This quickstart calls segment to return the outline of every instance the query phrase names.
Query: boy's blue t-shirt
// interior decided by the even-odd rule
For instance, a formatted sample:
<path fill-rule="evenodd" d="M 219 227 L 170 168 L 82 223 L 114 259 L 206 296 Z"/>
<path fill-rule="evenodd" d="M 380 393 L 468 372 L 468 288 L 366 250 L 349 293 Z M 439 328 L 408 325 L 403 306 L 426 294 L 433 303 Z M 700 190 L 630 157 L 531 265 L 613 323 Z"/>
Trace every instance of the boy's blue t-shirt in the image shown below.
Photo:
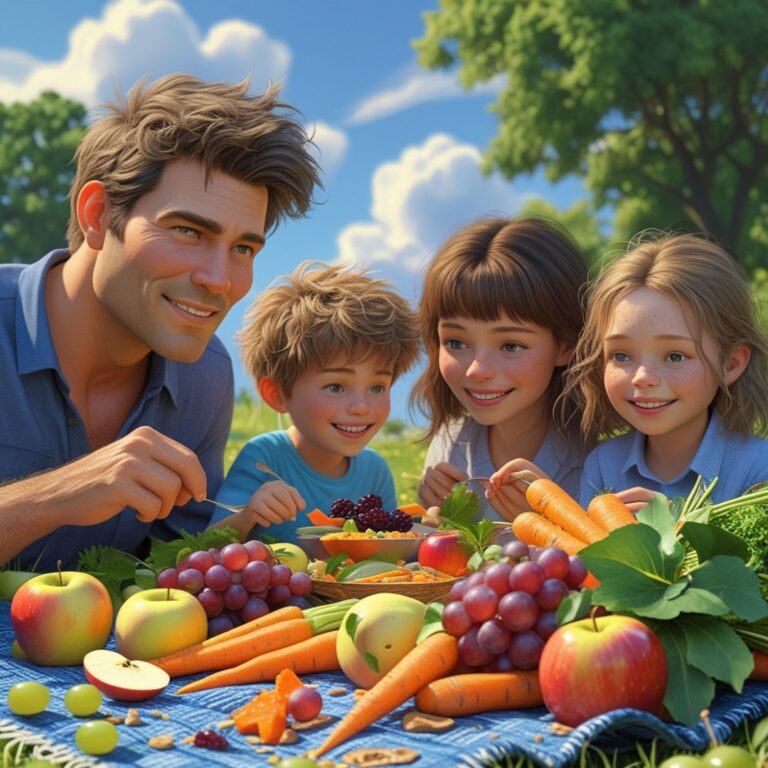
<path fill-rule="evenodd" d="M 316 507 L 329 515 L 332 502 L 343 497 L 356 501 L 365 494 L 374 493 L 381 495 L 385 512 L 390 512 L 397 507 L 395 488 L 391 472 L 383 457 L 369 447 L 356 456 L 350 457 L 348 471 L 343 477 L 333 478 L 320 474 L 308 466 L 299 455 L 285 430 L 280 430 L 263 434 L 251 439 L 241 450 L 227 474 L 216 497 L 218 501 L 230 504 L 244 504 L 262 484 L 275 478 L 256 469 L 255 462 L 264 463 L 300 492 L 307 505 L 306 509 L 298 513 L 295 520 L 265 527 L 255 527 L 250 536 L 264 534 L 278 541 L 296 542 L 296 528 L 311 525 L 305 514 Z M 231 515 L 228 511 L 216 508 L 212 523 Z"/>
<path fill-rule="evenodd" d="M 768 440 L 752 435 L 747 436 L 726 431 L 717 412 L 713 411 L 707 428 L 697 451 L 689 467 L 679 476 L 667 482 L 662 481 L 649 469 L 645 461 L 645 435 L 635 431 L 604 441 L 588 455 L 584 465 L 579 495 L 581 504 L 586 507 L 593 496 L 605 490 L 620 491 L 639 486 L 664 494 L 667 498 L 687 497 L 700 474 L 706 484 L 718 478 L 710 498 L 716 503 L 738 497 L 755 484 L 768 481 Z"/>

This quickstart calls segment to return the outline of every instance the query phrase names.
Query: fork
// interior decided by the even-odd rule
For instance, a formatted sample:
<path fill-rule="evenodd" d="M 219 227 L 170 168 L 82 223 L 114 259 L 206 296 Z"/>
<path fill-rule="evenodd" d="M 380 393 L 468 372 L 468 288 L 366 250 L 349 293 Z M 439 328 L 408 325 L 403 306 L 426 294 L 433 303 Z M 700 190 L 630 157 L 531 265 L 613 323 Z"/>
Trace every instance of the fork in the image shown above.
<path fill-rule="evenodd" d="M 232 505 L 226 504 L 209 498 L 205 498 L 202 500 L 212 504 L 218 507 L 229 511 L 235 514 L 237 514 L 243 511 L 247 508 L 247 504 L 239 505 Z"/>
<path fill-rule="evenodd" d="M 258 470 L 271 476 L 285 483 L 282 477 L 267 465 L 261 462 L 255 461 L 255 466 Z"/>
<path fill-rule="evenodd" d="M 470 477 L 460 481 L 454 483 L 453 487 L 460 485 L 467 485 L 474 482 L 478 483 L 484 487 L 491 479 L 487 477 L 480 476 L 476 477 Z"/>

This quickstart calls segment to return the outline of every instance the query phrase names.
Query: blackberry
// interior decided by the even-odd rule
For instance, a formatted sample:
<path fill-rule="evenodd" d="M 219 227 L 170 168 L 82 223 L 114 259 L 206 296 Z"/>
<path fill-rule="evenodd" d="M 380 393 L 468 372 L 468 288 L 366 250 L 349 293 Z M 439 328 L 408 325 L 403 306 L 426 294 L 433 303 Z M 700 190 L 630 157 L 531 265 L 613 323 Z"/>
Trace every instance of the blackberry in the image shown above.
<path fill-rule="evenodd" d="M 399 509 L 396 509 L 389 514 L 389 526 L 387 530 L 401 532 L 408 532 L 413 527 L 413 520 L 411 516 Z"/>
<path fill-rule="evenodd" d="M 330 512 L 332 517 L 341 517 L 347 519 L 351 518 L 352 514 L 355 509 L 355 504 L 351 499 L 345 498 L 340 498 L 331 503 Z"/>
<path fill-rule="evenodd" d="M 383 505 L 381 497 L 377 494 L 370 493 L 359 498 L 356 504 L 357 511 L 361 513 L 366 512 L 372 509 L 383 509 Z"/>
<path fill-rule="evenodd" d="M 365 530 L 370 529 L 376 531 L 387 531 L 389 523 L 389 515 L 383 511 L 381 507 L 376 508 L 374 507 L 361 512 L 358 511 L 356 520 L 359 530 Z"/>
<path fill-rule="evenodd" d="M 229 745 L 227 739 L 222 735 L 209 729 L 204 729 L 197 732 L 194 737 L 194 746 L 221 750 L 226 749 Z"/>

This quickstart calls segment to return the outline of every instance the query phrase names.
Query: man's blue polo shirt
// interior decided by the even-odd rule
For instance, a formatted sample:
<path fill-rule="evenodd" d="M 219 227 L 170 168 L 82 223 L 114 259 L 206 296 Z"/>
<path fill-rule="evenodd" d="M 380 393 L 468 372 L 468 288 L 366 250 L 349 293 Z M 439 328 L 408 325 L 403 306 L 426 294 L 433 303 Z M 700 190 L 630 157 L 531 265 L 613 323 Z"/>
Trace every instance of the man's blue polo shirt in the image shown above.
<path fill-rule="evenodd" d="M 84 425 L 68 396 L 69 388 L 63 376 L 52 341 L 44 298 L 45 278 L 50 267 L 69 258 L 66 250 L 55 250 L 31 266 L 0 264 L 0 482 L 6 482 L 63 465 L 89 452 Z M 231 424 L 234 394 L 231 360 L 222 343 L 214 336 L 200 360 L 192 364 L 177 363 L 152 354 L 145 389 L 119 432 L 120 437 L 146 424 L 193 450 L 198 456 L 207 475 L 207 496 L 214 496 L 223 478 L 223 455 Z M 31 567 L 43 551 L 35 570 L 41 572 L 55 570 L 58 559 L 66 570 L 76 567 L 80 550 L 95 544 L 111 545 L 127 552 L 136 552 L 148 534 L 161 539 L 177 538 L 181 529 L 197 532 L 206 527 L 213 511 L 211 504 L 193 502 L 173 510 L 167 518 L 150 524 L 139 522 L 131 507 L 96 527 L 64 526 L 26 548 L 17 559 L 22 568 Z"/>
<path fill-rule="evenodd" d="M 688 496 L 699 474 L 707 484 L 717 476 L 718 481 L 710 498 L 715 503 L 737 497 L 754 484 L 768 481 L 768 441 L 756 436 L 746 436 L 726 431 L 717 412 L 713 410 L 705 433 L 689 468 L 676 478 L 664 483 L 648 467 L 644 458 L 645 435 L 635 431 L 603 442 L 589 454 L 585 462 L 580 487 L 580 502 L 586 506 L 593 496 L 604 490 L 619 491 L 638 486 L 663 494 L 669 498 Z"/>

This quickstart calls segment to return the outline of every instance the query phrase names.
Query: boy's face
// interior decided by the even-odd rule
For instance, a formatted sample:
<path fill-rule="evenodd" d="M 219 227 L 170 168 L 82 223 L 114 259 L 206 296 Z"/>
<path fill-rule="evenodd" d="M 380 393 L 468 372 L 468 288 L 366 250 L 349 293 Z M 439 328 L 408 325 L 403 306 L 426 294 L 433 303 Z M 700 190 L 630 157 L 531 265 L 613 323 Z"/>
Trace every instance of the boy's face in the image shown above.
<path fill-rule="evenodd" d="M 346 458 L 359 454 L 385 423 L 390 413 L 390 391 L 393 375 L 392 367 L 372 358 L 359 362 L 351 363 L 342 359 L 334 359 L 321 369 L 312 368 L 297 379 L 290 396 L 283 400 L 294 424 L 289 433 L 300 455 L 316 471 L 334 476 L 343 476 L 347 466 Z"/>
<path fill-rule="evenodd" d="M 193 161 L 177 160 L 168 164 L 162 174 L 159 185 L 136 202 L 127 221 L 122 242 L 109 230 L 97 255 L 94 271 L 94 290 L 106 309 L 115 339 L 126 352 L 151 350 L 178 362 L 193 362 L 201 356 L 217 328 L 233 304 L 247 294 L 252 282 L 253 260 L 263 245 L 268 195 L 266 188 L 250 185 L 215 170 L 206 186 L 203 166 Z"/>

